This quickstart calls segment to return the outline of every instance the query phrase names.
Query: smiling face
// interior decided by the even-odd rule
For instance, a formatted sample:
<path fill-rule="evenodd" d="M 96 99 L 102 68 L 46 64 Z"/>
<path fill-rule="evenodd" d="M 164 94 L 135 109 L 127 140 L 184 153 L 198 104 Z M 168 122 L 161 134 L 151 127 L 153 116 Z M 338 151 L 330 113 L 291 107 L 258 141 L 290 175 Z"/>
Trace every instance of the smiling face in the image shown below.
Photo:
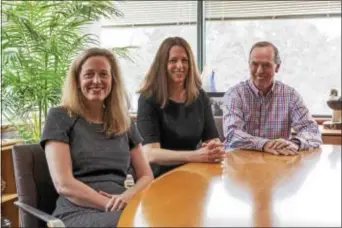
<path fill-rule="evenodd" d="M 280 64 L 276 64 L 274 61 L 275 57 L 275 54 L 272 46 L 266 46 L 264 47 L 255 47 L 252 51 L 250 55 L 249 67 L 251 76 L 254 84 L 257 88 L 263 91 L 269 89 L 272 85 L 274 81 L 275 72 L 276 74 L 279 70 Z"/>
<path fill-rule="evenodd" d="M 185 50 L 182 46 L 176 45 L 170 48 L 168 61 L 167 68 L 169 83 L 171 83 L 175 85 L 184 85 L 185 80 L 189 72 L 189 59 L 187 54 Z"/>
<path fill-rule="evenodd" d="M 110 64 L 107 58 L 103 56 L 92 56 L 87 59 L 81 67 L 81 71 L 79 77 L 79 87 L 86 100 L 91 101 L 98 101 L 102 103 L 105 99 L 110 93 L 112 85 L 112 81 L 111 68 Z"/>

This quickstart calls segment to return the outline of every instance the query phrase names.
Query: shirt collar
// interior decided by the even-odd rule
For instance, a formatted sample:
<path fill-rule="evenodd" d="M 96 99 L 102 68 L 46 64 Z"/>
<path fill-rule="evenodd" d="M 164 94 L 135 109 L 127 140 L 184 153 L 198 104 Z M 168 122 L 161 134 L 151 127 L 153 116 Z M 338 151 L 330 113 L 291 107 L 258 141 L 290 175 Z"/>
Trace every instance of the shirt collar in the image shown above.
<path fill-rule="evenodd" d="M 261 92 L 254 84 L 251 78 L 250 80 L 249 78 L 248 83 L 248 84 L 253 92 L 256 96 L 263 96 L 262 90 Z M 266 97 L 274 92 L 274 90 L 276 85 L 276 81 L 274 81 L 270 90 L 265 96 Z"/>

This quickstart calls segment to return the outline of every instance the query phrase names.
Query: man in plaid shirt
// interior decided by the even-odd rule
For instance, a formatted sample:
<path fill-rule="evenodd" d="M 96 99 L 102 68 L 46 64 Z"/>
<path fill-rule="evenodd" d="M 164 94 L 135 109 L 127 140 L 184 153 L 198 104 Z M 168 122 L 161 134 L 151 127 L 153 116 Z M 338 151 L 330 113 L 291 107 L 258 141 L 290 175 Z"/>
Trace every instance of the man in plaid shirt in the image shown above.
<path fill-rule="evenodd" d="M 223 127 L 226 149 L 239 148 L 263 151 L 274 154 L 295 155 L 301 150 L 305 150 L 319 147 L 322 143 L 321 134 L 317 124 L 312 117 L 304 103 L 302 98 L 295 89 L 273 78 L 279 70 L 281 62 L 278 49 L 270 42 L 262 41 L 253 45 L 250 52 L 249 61 L 249 66 L 251 77 L 249 80 L 241 82 L 228 90 L 223 98 Z M 297 132 L 296 137 L 291 137 L 291 127 Z"/>

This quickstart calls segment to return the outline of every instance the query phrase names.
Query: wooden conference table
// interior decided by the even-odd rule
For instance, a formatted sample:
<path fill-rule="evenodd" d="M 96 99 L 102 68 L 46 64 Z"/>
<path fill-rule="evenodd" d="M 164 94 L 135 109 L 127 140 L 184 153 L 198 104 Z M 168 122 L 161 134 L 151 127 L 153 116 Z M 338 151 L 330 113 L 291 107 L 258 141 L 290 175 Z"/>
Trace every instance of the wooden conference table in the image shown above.
<path fill-rule="evenodd" d="M 276 156 L 256 151 L 238 150 L 227 153 L 226 159 L 220 164 L 210 164 L 192 163 L 184 165 L 158 178 L 146 189 L 135 196 L 122 213 L 118 226 L 139 227 L 164 227 L 179 226 L 184 227 L 217 226 L 264 226 L 318 226 L 322 227 L 333 226 L 341 226 L 341 146 L 329 145 L 323 145 L 320 149 L 302 152 L 296 156 Z"/>

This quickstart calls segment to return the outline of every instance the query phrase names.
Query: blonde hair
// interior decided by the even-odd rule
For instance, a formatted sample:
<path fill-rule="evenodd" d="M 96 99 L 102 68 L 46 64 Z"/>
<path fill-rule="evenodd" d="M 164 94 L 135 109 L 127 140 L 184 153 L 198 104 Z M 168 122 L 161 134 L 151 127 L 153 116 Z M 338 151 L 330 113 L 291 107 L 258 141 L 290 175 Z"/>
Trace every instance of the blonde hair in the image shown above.
<path fill-rule="evenodd" d="M 84 102 L 85 97 L 84 96 L 79 88 L 79 78 L 82 66 L 88 58 L 95 56 L 101 56 L 106 57 L 111 67 L 112 85 L 110 93 L 104 100 L 104 114 L 103 118 L 104 126 L 104 132 L 108 135 L 120 135 L 128 131 L 131 123 L 128 111 L 129 102 L 117 61 L 113 53 L 106 49 L 98 48 L 89 48 L 76 57 L 72 63 L 64 83 L 62 94 L 62 100 L 61 105 L 67 109 L 70 115 L 79 115 L 85 118 L 87 111 Z"/>
<path fill-rule="evenodd" d="M 156 96 L 156 100 L 161 106 L 161 108 L 164 108 L 168 101 L 169 97 L 169 93 L 167 84 L 168 80 L 168 76 L 167 67 L 169 56 L 170 49 L 174 46 L 180 46 L 184 48 L 187 54 L 189 61 L 189 72 L 185 80 L 186 98 L 186 105 L 188 105 L 195 101 L 199 95 L 199 91 L 202 85 L 199 73 L 196 64 L 194 56 L 190 46 L 187 41 L 180 37 L 167 37 L 161 44 L 157 52 L 153 62 L 149 70 L 144 79 L 142 87 L 137 91 L 148 98 L 152 96 Z"/>

